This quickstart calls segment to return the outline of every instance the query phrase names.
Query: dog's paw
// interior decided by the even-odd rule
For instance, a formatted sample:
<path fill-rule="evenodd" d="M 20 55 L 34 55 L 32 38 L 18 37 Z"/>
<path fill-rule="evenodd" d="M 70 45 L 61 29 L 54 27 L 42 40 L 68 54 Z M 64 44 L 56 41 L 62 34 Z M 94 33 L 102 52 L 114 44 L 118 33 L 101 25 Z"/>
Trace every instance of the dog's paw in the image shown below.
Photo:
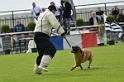
<path fill-rule="evenodd" d="M 87 68 L 90 69 L 90 67 Z"/>
<path fill-rule="evenodd" d="M 71 67 L 70 71 L 74 70 L 73 69 L 73 67 Z"/>

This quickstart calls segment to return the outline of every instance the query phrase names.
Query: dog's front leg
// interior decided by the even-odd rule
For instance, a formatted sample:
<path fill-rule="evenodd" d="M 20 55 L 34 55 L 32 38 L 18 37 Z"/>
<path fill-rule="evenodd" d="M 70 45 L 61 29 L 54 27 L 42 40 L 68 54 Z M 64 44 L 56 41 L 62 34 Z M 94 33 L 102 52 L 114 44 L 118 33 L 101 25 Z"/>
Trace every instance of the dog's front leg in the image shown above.
<path fill-rule="evenodd" d="M 84 68 L 80 65 L 82 64 L 79 65 L 82 70 Z"/>
<path fill-rule="evenodd" d="M 77 66 L 75 64 L 70 70 L 70 71 L 74 70 Z"/>

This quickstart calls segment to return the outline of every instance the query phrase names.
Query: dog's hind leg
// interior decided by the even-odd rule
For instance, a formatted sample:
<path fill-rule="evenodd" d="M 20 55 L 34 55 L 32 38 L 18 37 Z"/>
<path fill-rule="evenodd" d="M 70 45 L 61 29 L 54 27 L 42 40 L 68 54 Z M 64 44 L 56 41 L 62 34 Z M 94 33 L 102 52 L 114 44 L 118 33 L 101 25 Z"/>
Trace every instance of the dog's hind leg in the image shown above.
<path fill-rule="evenodd" d="M 88 69 L 90 69 L 90 66 L 92 62 L 92 55 L 89 59 L 89 62 Z"/>

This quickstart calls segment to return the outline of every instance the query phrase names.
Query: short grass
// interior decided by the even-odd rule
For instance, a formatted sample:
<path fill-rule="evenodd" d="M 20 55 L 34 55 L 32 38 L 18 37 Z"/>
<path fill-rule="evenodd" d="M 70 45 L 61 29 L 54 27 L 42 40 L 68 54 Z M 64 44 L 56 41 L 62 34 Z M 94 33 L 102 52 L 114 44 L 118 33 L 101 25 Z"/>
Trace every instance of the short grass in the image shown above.
<path fill-rule="evenodd" d="M 43 74 L 42 75 L 38 75 L 33 73 L 33 68 L 35 60 L 37 56 L 37 53 L 23 54 L 2 55 L 0 55 L 0 82 L 124 82 L 124 43 L 118 43 L 115 45 L 109 45 L 105 46 L 93 47 L 89 48 L 93 53 L 93 61 L 91 65 L 91 69 L 87 69 L 88 62 L 86 62 L 83 64 L 82 65 L 84 69 L 82 71 L 79 67 L 77 68 L 73 71 L 69 71 L 69 69 L 74 65 L 74 61 L 73 54 L 69 51 L 71 50 L 65 50 L 57 51 L 56 55 L 55 56 L 49 66 L 48 65 L 49 72 L 43 72 Z"/>

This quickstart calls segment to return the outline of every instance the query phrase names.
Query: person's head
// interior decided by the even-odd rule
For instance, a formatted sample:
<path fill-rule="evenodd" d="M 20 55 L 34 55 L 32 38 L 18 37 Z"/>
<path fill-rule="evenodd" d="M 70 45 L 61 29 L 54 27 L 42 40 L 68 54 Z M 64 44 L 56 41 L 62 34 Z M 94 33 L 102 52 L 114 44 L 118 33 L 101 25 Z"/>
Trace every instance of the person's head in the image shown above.
<path fill-rule="evenodd" d="M 123 14 L 123 10 L 119 10 L 119 14 Z"/>
<path fill-rule="evenodd" d="M 92 17 L 96 17 L 96 12 L 92 12 Z"/>
<path fill-rule="evenodd" d="M 114 6 L 114 10 L 118 10 L 118 7 L 116 6 Z"/>
<path fill-rule="evenodd" d="M 101 11 L 101 9 L 102 8 L 98 7 L 98 11 Z"/>
<path fill-rule="evenodd" d="M 21 23 L 22 22 L 18 19 L 19 20 L 16 20 L 17 25 L 20 25 Z"/>
<path fill-rule="evenodd" d="M 36 7 L 36 5 L 34 1 L 32 4 L 33 7 Z"/>
<path fill-rule="evenodd" d="M 68 0 L 64 0 L 65 3 L 70 1 Z"/>
<path fill-rule="evenodd" d="M 44 11 L 46 10 L 43 6 L 42 11 L 42 12 L 46 12 Z"/>
<path fill-rule="evenodd" d="M 50 5 L 48 8 L 54 15 L 56 11 L 57 11 L 55 6 L 54 5 Z"/>
<path fill-rule="evenodd" d="M 51 3 L 50 1 L 50 5 L 54 5 L 56 4 L 52 1 Z"/>

